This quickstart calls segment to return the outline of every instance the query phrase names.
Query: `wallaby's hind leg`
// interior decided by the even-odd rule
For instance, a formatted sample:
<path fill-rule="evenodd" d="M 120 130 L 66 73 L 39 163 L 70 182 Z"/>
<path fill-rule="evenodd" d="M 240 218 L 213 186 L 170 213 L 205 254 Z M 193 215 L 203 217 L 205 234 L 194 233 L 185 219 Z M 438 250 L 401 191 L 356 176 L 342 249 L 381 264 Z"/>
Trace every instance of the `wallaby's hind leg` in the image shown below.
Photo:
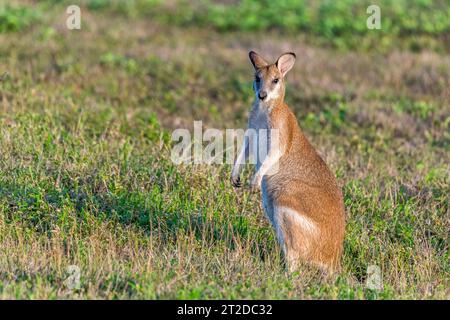
<path fill-rule="evenodd" d="M 291 208 L 281 206 L 277 206 L 274 210 L 274 226 L 280 246 L 282 247 L 284 255 L 289 271 L 293 271 L 297 270 L 301 262 L 310 260 L 316 247 L 317 239 L 319 235 L 319 230 L 315 223 L 306 216 Z"/>
<path fill-rule="evenodd" d="M 339 270 L 339 258 L 341 250 L 338 243 L 333 243 L 329 238 L 322 235 L 318 225 L 311 219 L 304 215 L 298 210 L 287 207 L 279 206 L 275 206 L 273 223 L 276 231 L 278 240 L 283 250 L 285 261 L 290 272 L 297 271 L 301 265 L 305 263 L 314 266 L 326 274 L 330 275 Z"/>
<path fill-rule="evenodd" d="M 285 254 L 286 265 L 289 272 L 291 273 L 299 270 L 302 262 L 302 260 L 299 256 L 298 252 L 297 252 L 291 247 L 290 247 L 286 249 Z"/>

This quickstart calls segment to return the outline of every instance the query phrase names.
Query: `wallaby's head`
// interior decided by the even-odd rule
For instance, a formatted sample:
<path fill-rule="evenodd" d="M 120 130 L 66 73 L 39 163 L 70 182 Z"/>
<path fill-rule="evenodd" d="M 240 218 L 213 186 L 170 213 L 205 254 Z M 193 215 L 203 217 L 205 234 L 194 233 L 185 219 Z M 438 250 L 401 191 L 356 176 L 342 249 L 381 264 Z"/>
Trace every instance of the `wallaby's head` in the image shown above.
<path fill-rule="evenodd" d="M 282 54 L 275 63 L 270 64 L 258 54 L 250 50 L 249 57 L 255 69 L 255 79 L 253 85 L 257 101 L 264 104 L 271 104 L 283 101 L 285 92 L 285 83 L 284 78 L 286 74 L 293 66 L 296 58 L 295 54 L 290 52 Z"/>

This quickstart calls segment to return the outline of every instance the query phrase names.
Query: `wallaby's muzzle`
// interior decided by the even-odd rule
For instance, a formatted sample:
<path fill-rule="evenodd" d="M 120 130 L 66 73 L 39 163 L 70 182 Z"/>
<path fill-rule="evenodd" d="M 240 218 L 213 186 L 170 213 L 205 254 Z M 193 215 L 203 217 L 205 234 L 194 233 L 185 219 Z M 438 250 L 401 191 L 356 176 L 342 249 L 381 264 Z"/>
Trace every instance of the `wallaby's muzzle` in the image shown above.
<path fill-rule="evenodd" d="M 264 100 L 267 96 L 267 92 L 265 91 L 260 91 L 258 94 L 258 96 L 260 100 Z"/>

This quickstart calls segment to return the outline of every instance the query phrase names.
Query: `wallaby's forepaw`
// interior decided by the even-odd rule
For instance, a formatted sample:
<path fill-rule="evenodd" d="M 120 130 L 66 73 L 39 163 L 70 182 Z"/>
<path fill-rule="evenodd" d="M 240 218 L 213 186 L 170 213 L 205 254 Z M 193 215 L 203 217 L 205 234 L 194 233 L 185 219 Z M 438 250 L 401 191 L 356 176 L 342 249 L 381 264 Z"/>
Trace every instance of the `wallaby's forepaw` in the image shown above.
<path fill-rule="evenodd" d="M 254 190 L 259 190 L 261 187 L 262 177 L 259 176 L 261 175 L 255 174 L 252 179 L 251 182 L 251 189 Z"/>
<path fill-rule="evenodd" d="M 236 188 L 240 188 L 242 185 L 240 178 L 240 176 L 234 177 L 232 175 L 231 180 L 231 181 L 234 187 Z"/>

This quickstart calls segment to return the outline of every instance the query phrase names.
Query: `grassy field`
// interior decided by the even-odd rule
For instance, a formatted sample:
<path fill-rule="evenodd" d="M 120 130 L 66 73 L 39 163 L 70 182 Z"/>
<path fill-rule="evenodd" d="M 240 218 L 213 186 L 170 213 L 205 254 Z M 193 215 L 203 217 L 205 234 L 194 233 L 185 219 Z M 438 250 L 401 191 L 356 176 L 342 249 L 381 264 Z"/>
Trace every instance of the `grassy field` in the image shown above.
<path fill-rule="evenodd" d="M 335 8 L 331 1 L 283 1 L 280 7 L 269 6 L 272 13 L 258 21 L 265 7 L 250 1 L 195 2 L 177 1 L 82 1 L 82 29 L 70 31 L 65 27 L 67 1 L 0 1 L 0 134 L 0 298 L 7 299 L 181 299 L 215 298 L 324 299 L 449 299 L 450 89 L 450 6 L 444 1 L 379 1 L 382 12 L 386 8 L 386 22 L 382 31 L 362 29 L 367 16 L 364 2 L 344 1 Z M 172 129 L 192 126 L 194 120 L 202 120 L 205 128 L 244 128 L 253 97 L 251 86 L 253 71 L 247 55 L 251 48 L 274 60 L 283 51 L 297 52 L 297 63 L 289 75 L 286 98 L 308 137 L 336 175 L 344 193 L 347 221 L 342 273 L 326 279 L 314 270 L 287 273 L 273 232 L 260 207 L 260 196 L 246 188 L 234 190 L 229 181 L 229 165 L 174 165 L 170 159 Z M 366 289 L 367 269 L 372 264 L 382 270 L 383 290 Z M 67 284 L 72 264 L 80 269 L 80 284 L 74 287 Z M 238 23 L 231 18 L 242 16 Z"/>

